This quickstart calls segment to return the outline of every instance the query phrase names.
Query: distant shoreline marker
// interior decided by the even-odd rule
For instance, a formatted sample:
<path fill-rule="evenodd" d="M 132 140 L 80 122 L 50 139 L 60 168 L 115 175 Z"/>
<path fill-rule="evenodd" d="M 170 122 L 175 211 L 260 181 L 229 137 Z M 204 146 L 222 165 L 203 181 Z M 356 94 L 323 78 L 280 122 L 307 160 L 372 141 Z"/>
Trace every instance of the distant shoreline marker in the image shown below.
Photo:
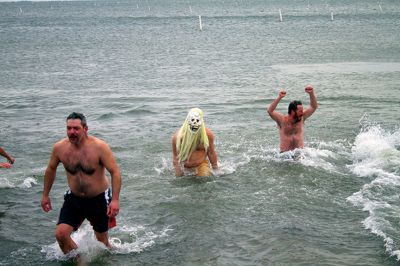
<path fill-rule="evenodd" d="M 199 15 L 199 28 L 201 32 L 202 30 L 202 22 L 201 15 Z"/>
<path fill-rule="evenodd" d="M 279 9 L 279 21 L 282 22 L 283 21 L 281 9 Z"/>

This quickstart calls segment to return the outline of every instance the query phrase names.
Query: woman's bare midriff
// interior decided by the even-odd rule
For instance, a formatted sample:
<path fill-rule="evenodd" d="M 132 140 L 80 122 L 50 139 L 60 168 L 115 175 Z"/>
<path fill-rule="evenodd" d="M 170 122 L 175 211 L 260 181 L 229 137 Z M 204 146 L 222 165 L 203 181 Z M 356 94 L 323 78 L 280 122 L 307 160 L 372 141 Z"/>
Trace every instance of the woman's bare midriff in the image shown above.
<path fill-rule="evenodd" d="M 188 159 L 188 160 L 185 161 L 184 166 L 186 168 L 191 168 L 199 166 L 206 158 L 207 154 L 206 154 L 205 150 L 197 150 L 195 151 L 194 151 Z"/>

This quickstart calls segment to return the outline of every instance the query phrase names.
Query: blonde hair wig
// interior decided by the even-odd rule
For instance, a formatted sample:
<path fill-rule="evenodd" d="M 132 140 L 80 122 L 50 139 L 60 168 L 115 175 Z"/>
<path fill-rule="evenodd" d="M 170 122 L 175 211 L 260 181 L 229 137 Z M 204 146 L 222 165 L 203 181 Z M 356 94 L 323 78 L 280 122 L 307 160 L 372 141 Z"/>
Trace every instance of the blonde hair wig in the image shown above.
<path fill-rule="evenodd" d="M 178 152 L 178 156 L 179 162 L 183 162 L 187 160 L 200 143 L 202 144 L 207 152 L 209 145 L 208 137 L 206 132 L 206 128 L 204 124 L 203 113 L 201 109 L 197 108 L 194 108 L 189 111 L 187 116 L 182 126 L 179 131 L 177 136 L 176 147 Z M 194 122 L 195 126 L 192 126 Z"/>

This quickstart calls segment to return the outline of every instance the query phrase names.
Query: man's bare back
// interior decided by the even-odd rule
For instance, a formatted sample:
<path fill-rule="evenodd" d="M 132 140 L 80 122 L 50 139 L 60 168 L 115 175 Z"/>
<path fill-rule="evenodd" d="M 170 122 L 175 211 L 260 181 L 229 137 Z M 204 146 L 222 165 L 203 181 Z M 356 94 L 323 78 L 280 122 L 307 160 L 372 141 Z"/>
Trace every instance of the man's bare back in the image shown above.
<path fill-rule="evenodd" d="M 304 121 L 310 116 L 314 113 L 318 106 L 315 94 L 313 89 L 310 85 L 305 88 L 305 92 L 309 94 L 310 98 L 310 107 L 303 111 L 303 107 L 301 101 L 292 101 L 289 105 L 288 115 L 284 115 L 276 111 L 275 110 L 280 100 L 286 96 L 286 91 L 280 91 L 278 98 L 273 101 L 267 110 L 270 116 L 277 124 L 279 130 L 280 142 L 280 151 L 283 152 L 293 150 L 297 148 L 304 148 Z"/>

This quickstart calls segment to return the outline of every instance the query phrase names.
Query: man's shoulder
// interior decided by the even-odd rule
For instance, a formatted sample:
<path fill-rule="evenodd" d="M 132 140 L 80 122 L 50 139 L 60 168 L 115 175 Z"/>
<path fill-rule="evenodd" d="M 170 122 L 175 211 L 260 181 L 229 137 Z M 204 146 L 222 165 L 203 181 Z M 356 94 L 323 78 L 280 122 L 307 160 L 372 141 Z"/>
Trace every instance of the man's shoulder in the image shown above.
<path fill-rule="evenodd" d="M 67 149 L 68 151 L 68 148 L 69 142 L 67 138 L 65 138 L 56 142 L 53 146 L 52 154 L 57 157 L 63 156 L 62 155 Z"/>
<path fill-rule="evenodd" d="M 280 118 L 281 123 L 287 124 L 291 124 L 291 122 L 289 118 L 289 115 L 286 115 L 282 114 Z"/>
<path fill-rule="evenodd" d="M 61 148 L 66 146 L 69 142 L 67 138 L 64 138 L 58 141 L 54 144 L 54 148 Z"/>
<path fill-rule="evenodd" d="M 270 114 L 270 117 L 279 125 L 286 122 L 284 121 L 287 121 L 288 115 L 286 115 L 280 112 L 276 111 L 274 111 L 273 114 Z"/>
<path fill-rule="evenodd" d="M 89 145 L 102 146 L 108 146 L 107 142 L 101 139 L 94 136 L 88 136 L 88 143 Z"/>

